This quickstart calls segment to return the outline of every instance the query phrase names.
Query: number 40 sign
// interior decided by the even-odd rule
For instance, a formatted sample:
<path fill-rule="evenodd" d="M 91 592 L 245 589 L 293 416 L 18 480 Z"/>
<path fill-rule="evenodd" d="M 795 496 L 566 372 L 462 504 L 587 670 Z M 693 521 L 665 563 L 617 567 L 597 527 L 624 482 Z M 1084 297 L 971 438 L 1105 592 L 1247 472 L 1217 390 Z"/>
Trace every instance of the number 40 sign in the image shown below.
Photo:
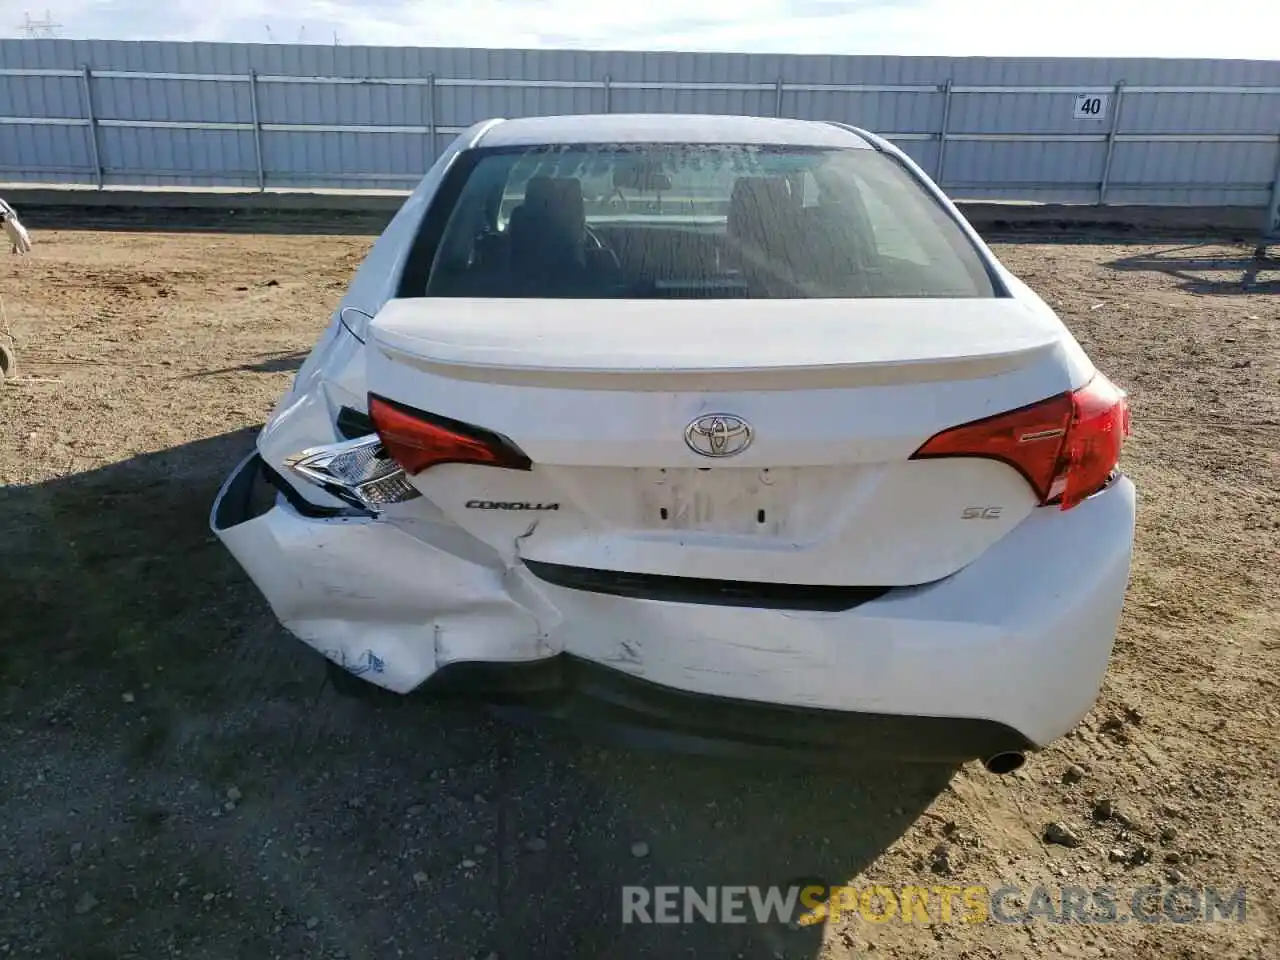
<path fill-rule="evenodd" d="M 1080 94 L 1075 96 L 1074 119 L 1104 119 L 1107 115 L 1110 97 L 1106 94 Z"/>

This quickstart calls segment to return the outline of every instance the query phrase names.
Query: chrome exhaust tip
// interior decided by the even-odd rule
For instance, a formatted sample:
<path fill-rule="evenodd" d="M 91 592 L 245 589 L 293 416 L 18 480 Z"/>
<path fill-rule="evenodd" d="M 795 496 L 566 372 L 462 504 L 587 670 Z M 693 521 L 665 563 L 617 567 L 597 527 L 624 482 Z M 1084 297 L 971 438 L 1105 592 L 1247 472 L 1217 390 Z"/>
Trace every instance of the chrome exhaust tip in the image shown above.
<path fill-rule="evenodd" d="M 1022 767 L 1027 759 L 1022 751 L 1010 751 L 996 754 L 987 758 L 983 762 L 985 769 L 992 774 L 1003 775 L 1013 773 Z"/>

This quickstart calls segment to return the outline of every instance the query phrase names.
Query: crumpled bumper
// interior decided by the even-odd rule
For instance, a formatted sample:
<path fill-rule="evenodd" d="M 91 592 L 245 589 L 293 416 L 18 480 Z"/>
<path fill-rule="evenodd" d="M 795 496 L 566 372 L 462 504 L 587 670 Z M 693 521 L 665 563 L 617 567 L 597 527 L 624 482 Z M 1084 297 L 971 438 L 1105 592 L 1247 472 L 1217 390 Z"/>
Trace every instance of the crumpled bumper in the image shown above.
<path fill-rule="evenodd" d="M 532 611 L 512 597 L 512 572 L 497 565 L 469 562 L 408 532 L 405 527 L 352 511 L 322 509 L 305 516 L 298 508 L 307 509 L 283 482 L 269 483 L 270 470 L 256 453 L 242 462 L 224 484 L 212 509 L 211 527 L 258 587 L 285 628 L 331 659 L 370 681 L 402 694 L 419 686 L 443 664 L 454 660 L 525 661 L 553 654 Z"/>
<path fill-rule="evenodd" d="M 522 564 L 509 565 L 452 525 L 332 512 L 308 516 L 306 502 L 279 494 L 263 481 L 270 471 L 254 454 L 230 476 L 213 508 L 211 526 L 258 586 L 285 627 L 337 663 L 392 691 L 468 687 L 506 704 L 532 706 L 566 719 L 589 718 L 712 742 L 737 739 L 779 746 L 802 742 L 858 752 L 959 760 L 1042 745 L 1067 732 L 1093 704 L 1106 669 L 1127 584 L 1135 508 L 1134 489 L 1125 477 L 1072 511 L 1040 510 L 964 570 L 935 584 L 894 590 L 847 610 L 821 612 L 656 601 L 596 593 L 542 582 Z"/>

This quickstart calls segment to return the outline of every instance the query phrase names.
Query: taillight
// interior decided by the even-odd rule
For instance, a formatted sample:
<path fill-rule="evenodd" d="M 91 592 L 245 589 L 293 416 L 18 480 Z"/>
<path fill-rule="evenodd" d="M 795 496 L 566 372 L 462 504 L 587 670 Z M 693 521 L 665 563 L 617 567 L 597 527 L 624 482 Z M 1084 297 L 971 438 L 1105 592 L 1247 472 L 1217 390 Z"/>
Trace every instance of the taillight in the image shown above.
<path fill-rule="evenodd" d="M 1129 435 L 1130 418 L 1126 394 L 1099 372 L 1085 386 L 1073 392 L 1060 394 L 1035 404 L 951 428 L 933 436 L 912 455 L 912 459 L 947 457 L 978 457 L 999 460 L 1019 471 L 1031 485 L 1042 504 L 1060 503 L 1062 510 L 1070 509 L 1106 485 L 1118 463 L 1124 439 Z"/>
<path fill-rule="evenodd" d="M 448 463 L 475 464 L 522 470 L 531 470 L 531 462 L 513 443 L 500 435 L 476 426 L 428 413 L 370 394 L 369 399 L 369 414 L 387 453 L 412 476 L 431 467 Z"/>
<path fill-rule="evenodd" d="M 307 449 L 286 459 L 285 463 L 299 476 L 319 486 L 332 495 L 352 505 L 375 513 L 387 505 L 413 499 L 420 495 L 408 481 L 400 465 L 388 457 L 379 436 L 371 434 L 340 442 Z"/>

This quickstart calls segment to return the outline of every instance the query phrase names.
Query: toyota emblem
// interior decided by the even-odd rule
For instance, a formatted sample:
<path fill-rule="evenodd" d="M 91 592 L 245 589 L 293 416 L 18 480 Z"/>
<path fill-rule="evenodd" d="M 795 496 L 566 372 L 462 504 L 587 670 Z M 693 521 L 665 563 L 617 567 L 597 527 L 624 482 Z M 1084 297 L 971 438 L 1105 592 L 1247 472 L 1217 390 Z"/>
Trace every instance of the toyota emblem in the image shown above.
<path fill-rule="evenodd" d="M 695 452 L 705 457 L 721 458 L 735 455 L 746 449 L 752 441 L 753 433 L 751 426 L 740 417 L 726 414 L 709 414 L 697 418 L 688 425 L 685 432 L 686 444 Z"/>

